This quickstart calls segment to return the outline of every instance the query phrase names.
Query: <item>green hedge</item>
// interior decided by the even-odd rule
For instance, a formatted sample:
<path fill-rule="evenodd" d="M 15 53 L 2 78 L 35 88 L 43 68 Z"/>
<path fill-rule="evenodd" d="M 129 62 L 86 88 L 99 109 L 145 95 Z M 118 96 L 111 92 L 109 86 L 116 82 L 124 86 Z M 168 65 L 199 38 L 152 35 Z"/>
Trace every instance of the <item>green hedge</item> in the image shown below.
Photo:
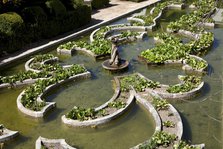
<path fill-rule="evenodd" d="M 9 12 L 7 13 L 0 14 L 0 49 L 1 53 L 3 51 L 11 52 L 15 50 L 21 46 L 25 40 L 23 40 L 24 30 L 25 25 L 23 20 L 19 14 L 13 12 Z"/>
<path fill-rule="evenodd" d="M 91 4 L 93 9 L 96 9 L 101 8 L 109 4 L 109 0 L 93 0 Z"/>
<path fill-rule="evenodd" d="M 82 0 L 66 0 L 72 2 L 72 9 L 67 8 L 63 0 L 40 0 L 38 3 L 38 0 L 34 0 L 32 4 L 30 0 L 29 5 L 39 4 L 35 6 L 24 7 L 19 13 L 8 13 L 0 14 L 0 57 L 3 51 L 12 52 L 17 50 L 29 43 L 45 38 L 49 38 L 54 37 L 60 34 L 73 30 L 86 24 L 90 22 L 91 18 L 91 7 L 80 3 Z"/>

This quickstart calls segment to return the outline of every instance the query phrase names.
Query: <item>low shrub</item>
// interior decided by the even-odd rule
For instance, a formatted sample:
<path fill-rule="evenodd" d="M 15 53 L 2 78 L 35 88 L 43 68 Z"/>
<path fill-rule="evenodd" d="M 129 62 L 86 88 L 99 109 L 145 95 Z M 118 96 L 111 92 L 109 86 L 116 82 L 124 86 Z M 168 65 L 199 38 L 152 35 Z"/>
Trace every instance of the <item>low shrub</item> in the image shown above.
<path fill-rule="evenodd" d="M 93 0 L 91 4 L 93 9 L 98 9 L 103 7 L 109 4 L 109 0 Z"/>

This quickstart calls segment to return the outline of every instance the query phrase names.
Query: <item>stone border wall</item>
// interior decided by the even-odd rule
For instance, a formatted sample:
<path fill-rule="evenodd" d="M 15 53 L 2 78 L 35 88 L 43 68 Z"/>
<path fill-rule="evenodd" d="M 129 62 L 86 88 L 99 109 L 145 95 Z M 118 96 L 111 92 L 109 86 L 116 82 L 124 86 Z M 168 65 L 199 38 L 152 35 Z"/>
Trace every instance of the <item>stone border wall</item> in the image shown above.
<path fill-rule="evenodd" d="M 77 149 L 71 146 L 66 143 L 65 139 L 50 139 L 44 138 L 40 136 L 36 141 L 35 145 L 35 149 L 42 149 L 42 142 L 43 144 L 45 143 L 54 145 L 55 144 L 59 144 L 58 148 L 65 149 Z"/>
<path fill-rule="evenodd" d="M 0 143 L 10 140 L 16 137 L 17 135 L 18 137 L 19 132 L 17 131 L 12 131 L 6 128 L 3 128 L 3 135 L 0 135 Z"/>

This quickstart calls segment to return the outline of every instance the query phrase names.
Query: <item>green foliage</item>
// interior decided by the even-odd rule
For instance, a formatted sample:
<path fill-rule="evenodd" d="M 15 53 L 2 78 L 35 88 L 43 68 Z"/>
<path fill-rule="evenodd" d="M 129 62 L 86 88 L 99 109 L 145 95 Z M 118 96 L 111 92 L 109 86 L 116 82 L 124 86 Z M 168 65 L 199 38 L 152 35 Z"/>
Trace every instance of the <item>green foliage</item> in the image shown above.
<path fill-rule="evenodd" d="M 203 61 L 204 60 L 200 60 L 190 57 L 189 56 L 186 60 L 186 64 L 187 64 L 193 68 L 194 69 L 199 70 L 207 68 L 208 65 L 207 62 Z"/>
<path fill-rule="evenodd" d="M 167 100 L 159 98 L 153 97 L 153 99 L 152 103 L 156 109 L 156 110 L 160 111 L 158 110 L 167 110 L 169 107 L 169 102 L 168 104 Z"/>
<path fill-rule="evenodd" d="M 175 126 L 175 124 L 171 121 L 167 120 L 169 121 L 164 121 L 162 124 L 163 126 L 168 127 L 174 128 Z"/>
<path fill-rule="evenodd" d="M 109 4 L 109 0 L 93 0 L 91 4 L 93 9 L 98 9 L 103 7 Z"/>
<path fill-rule="evenodd" d="M 45 106 L 45 102 L 39 102 L 37 101 L 37 97 L 49 86 L 53 84 L 57 83 L 62 80 L 64 80 L 70 77 L 81 73 L 86 72 L 86 69 L 83 67 L 79 65 L 72 65 L 72 66 L 66 69 L 62 69 L 60 68 L 56 70 L 52 73 L 47 72 L 46 74 L 50 75 L 51 77 L 44 79 L 39 79 L 32 85 L 25 89 L 25 91 L 21 99 L 23 106 L 27 108 L 35 111 L 39 111 Z M 42 74 L 43 72 L 39 73 L 37 74 Z M 48 77 L 47 75 L 46 77 Z M 37 76 L 38 78 L 38 75 Z"/>
<path fill-rule="evenodd" d="M 74 44 L 76 47 L 85 48 L 88 50 L 92 51 L 94 54 L 99 55 L 103 55 L 110 54 L 111 50 L 111 42 L 109 40 L 103 39 L 98 39 L 94 40 L 90 45 L 89 43 L 84 41 L 74 42 Z"/>
<path fill-rule="evenodd" d="M 193 76 L 193 75 L 191 76 L 187 75 L 189 76 L 185 76 L 180 78 L 183 82 L 182 84 L 179 84 L 171 86 L 166 90 L 170 93 L 182 93 L 190 91 L 197 87 L 201 84 L 201 77 Z"/>
<path fill-rule="evenodd" d="M 159 82 L 155 82 L 150 80 L 147 80 L 141 77 L 136 74 L 132 75 L 121 78 L 121 91 L 127 92 L 132 89 L 130 88 L 133 87 L 136 91 L 140 92 L 145 91 L 146 88 L 151 88 L 155 89 L 155 88 L 159 87 Z"/>
<path fill-rule="evenodd" d="M 126 103 L 122 101 L 112 101 L 114 102 L 111 102 L 107 105 L 109 106 L 107 107 L 114 108 L 120 109 L 125 107 L 126 105 Z"/>
<path fill-rule="evenodd" d="M 173 146 L 173 149 L 200 149 L 200 147 L 192 146 L 188 144 L 184 141 L 181 140 L 181 141 Z"/>
<path fill-rule="evenodd" d="M 97 112 L 92 108 L 88 108 L 88 109 L 77 107 L 75 106 L 71 111 L 66 114 L 66 117 L 74 120 L 78 120 L 82 121 L 87 120 L 94 119 Z"/>
<path fill-rule="evenodd" d="M 35 63 L 40 62 L 45 62 L 43 61 L 51 59 L 55 57 L 53 54 L 39 54 L 41 55 L 36 55 L 33 57 L 33 61 L 31 62 Z"/>
<path fill-rule="evenodd" d="M 66 9 L 62 2 L 59 0 L 48 0 L 47 2 L 46 0 L 46 4 L 45 2 L 47 9 L 48 7 L 48 11 L 51 16 L 54 16 L 59 17 L 65 15 L 66 11 Z"/>
<path fill-rule="evenodd" d="M 125 38 L 132 37 L 137 38 L 135 37 L 139 35 L 139 33 L 138 32 L 130 31 L 129 30 L 125 32 L 121 32 L 121 34 L 120 38 Z"/>
<path fill-rule="evenodd" d="M 173 144 L 177 137 L 175 136 L 177 135 L 166 133 L 168 132 L 161 131 L 157 131 L 152 137 L 147 144 L 142 145 L 138 148 L 143 149 L 154 149 L 159 147 L 160 146 L 167 147 L 172 144 Z"/>

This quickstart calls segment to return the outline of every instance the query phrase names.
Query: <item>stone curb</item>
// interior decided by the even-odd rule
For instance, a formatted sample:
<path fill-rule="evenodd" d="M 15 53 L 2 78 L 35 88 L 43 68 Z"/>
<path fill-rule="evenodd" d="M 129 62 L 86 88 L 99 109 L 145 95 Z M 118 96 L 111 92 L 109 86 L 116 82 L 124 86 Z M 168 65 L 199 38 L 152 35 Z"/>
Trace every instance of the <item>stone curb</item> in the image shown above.
<path fill-rule="evenodd" d="M 12 131 L 6 128 L 3 128 L 3 135 L 0 135 L 0 143 L 10 140 L 16 137 L 17 135 L 18 137 L 19 132 L 17 131 Z"/>
<path fill-rule="evenodd" d="M 53 145 L 54 144 L 59 144 L 59 148 L 64 149 L 77 149 L 73 147 L 72 147 L 66 143 L 65 139 L 50 139 L 44 138 L 40 136 L 36 141 L 35 145 L 35 149 L 42 149 L 42 145 L 40 144 L 44 143 L 48 143 Z"/>

